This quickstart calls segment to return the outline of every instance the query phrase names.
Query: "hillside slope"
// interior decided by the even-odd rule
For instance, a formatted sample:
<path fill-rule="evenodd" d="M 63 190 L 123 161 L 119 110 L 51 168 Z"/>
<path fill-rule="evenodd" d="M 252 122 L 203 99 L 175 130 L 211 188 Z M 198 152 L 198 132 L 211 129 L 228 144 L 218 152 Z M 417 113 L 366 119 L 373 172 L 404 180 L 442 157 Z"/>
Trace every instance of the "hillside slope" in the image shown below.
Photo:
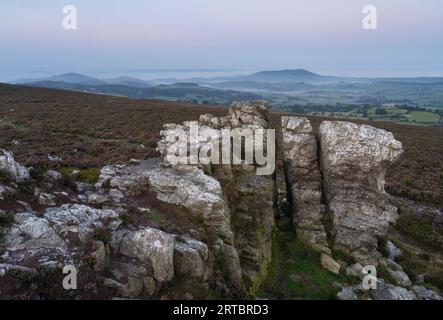
<path fill-rule="evenodd" d="M 224 115 L 227 110 L 223 107 L 218 107 L 153 100 L 139 100 L 58 90 L 25 87 L 1 84 L 0 89 L 0 148 L 13 151 L 17 160 L 27 165 L 33 165 L 48 161 L 48 154 L 62 157 L 62 165 L 83 168 L 91 167 L 96 168 L 121 161 L 125 162 L 131 158 L 144 158 L 156 155 L 156 143 L 159 138 L 159 133 L 164 123 L 198 119 L 199 114 L 210 113 L 216 115 Z M 387 182 L 387 190 L 391 193 L 407 197 L 414 200 L 443 205 L 443 128 L 409 126 L 385 122 L 356 121 L 358 123 L 366 123 L 393 132 L 396 138 L 403 143 L 405 152 L 398 163 L 388 171 Z M 323 118 L 319 117 L 310 117 L 315 129 Z M 274 125 L 278 125 L 280 113 L 272 113 Z"/>

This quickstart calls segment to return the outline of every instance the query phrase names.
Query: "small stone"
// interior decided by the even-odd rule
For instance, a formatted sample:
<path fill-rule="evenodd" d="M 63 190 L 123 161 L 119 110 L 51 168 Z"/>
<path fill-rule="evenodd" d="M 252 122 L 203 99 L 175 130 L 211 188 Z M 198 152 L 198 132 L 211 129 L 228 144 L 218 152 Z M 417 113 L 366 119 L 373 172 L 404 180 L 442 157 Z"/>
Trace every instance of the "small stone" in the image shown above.
<path fill-rule="evenodd" d="M 61 179 L 62 177 L 61 173 L 58 172 L 54 170 L 48 170 L 46 173 L 47 176 L 54 181 L 57 181 Z"/>
<path fill-rule="evenodd" d="M 50 194 L 46 193 L 40 193 L 39 196 L 39 200 L 38 200 L 40 205 L 47 206 L 56 206 L 56 203 L 54 199 L 54 196 Z"/>
<path fill-rule="evenodd" d="M 328 255 L 324 254 L 322 254 L 320 258 L 322 267 L 332 272 L 332 273 L 339 274 L 339 271 L 341 267 L 341 265 Z"/>

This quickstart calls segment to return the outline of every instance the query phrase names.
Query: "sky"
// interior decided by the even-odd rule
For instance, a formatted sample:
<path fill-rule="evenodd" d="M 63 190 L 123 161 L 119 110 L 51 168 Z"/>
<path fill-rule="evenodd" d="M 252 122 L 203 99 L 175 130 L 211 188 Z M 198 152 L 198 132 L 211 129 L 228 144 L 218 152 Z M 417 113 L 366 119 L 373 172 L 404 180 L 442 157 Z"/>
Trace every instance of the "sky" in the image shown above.
<path fill-rule="evenodd" d="M 76 72 L 91 74 L 132 74 L 149 70 L 196 70 L 214 72 L 220 70 L 241 73 L 251 71 L 301 68 L 327 75 L 362 76 L 443 76 L 443 1 L 438 0 L 209 0 L 34 0 L 3 0 L 0 4 L 0 81 L 12 80 L 17 77 L 34 74 Z M 63 29 L 63 7 L 69 4 L 77 7 L 78 30 Z M 362 26 L 364 5 L 374 5 L 377 9 L 377 30 L 365 30 Z"/>

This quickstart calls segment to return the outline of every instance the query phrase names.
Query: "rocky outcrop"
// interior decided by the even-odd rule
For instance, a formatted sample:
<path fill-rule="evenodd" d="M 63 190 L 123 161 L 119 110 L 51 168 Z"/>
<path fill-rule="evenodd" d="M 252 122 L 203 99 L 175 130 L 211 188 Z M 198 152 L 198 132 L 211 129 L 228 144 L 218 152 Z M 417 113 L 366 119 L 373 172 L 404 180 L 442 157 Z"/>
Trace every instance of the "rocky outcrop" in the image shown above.
<path fill-rule="evenodd" d="M 296 227 L 298 239 L 310 245 L 314 250 L 325 253 L 330 254 L 330 250 L 327 243 L 327 235 L 322 220 L 321 198 L 322 198 L 321 176 L 319 168 L 318 158 L 317 141 L 312 129 L 310 122 L 307 118 L 299 117 L 282 117 L 282 145 L 286 178 L 289 186 L 289 191 L 292 215 L 293 221 Z"/>
<path fill-rule="evenodd" d="M 162 217 L 168 212 L 175 216 L 169 219 L 175 219 L 173 228 L 168 231 L 181 233 L 176 247 L 172 249 L 173 255 L 178 260 L 168 264 L 171 270 L 175 268 L 182 277 L 186 270 L 190 272 L 187 276 L 195 277 L 202 273 L 220 274 L 226 285 L 236 292 L 241 289 L 241 278 L 234 273 L 228 273 L 217 264 L 212 269 L 212 260 L 219 259 L 232 268 L 239 265 L 237 253 L 233 247 L 234 243 L 233 231 L 231 225 L 231 214 L 219 182 L 196 166 L 187 166 L 165 167 L 159 159 L 149 159 L 141 161 L 134 161 L 126 165 L 108 166 L 102 169 L 97 187 L 104 188 L 110 188 L 109 192 L 122 192 L 125 197 L 140 199 L 146 207 L 138 209 L 154 212 Z M 202 254 L 199 261 L 192 262 L 199 270 L 195 270 L 184 264 L 189 262 L 190 256 L 193 252 L 196 258 L 201 253 L 190 245 L 200 248 L 205 245 L 208 252 Z M 236 254 L 231 254 L 230 247 L 234 250 Z"/>
<path fill-rule="evenodd" d="M 388 204 L 383 189 L 385 167 L 401 154 L 401 145 L 387 132 L 370 127 L 343 122 L 324 122 L 320 129 L 320 149 L 309 120 L 299 117 L 282 117 L 282 147 L 285 173 L 280 176 L 277 191 L 276 174 L 264 174 L 269 165 L 254 154 L 248 159 L 248 145 L 234 140 L 240 135 L 259 135 L 271 126 L 264 102 L 251 103 L 233 103 L 225 117 L 202 115 L 197 121 L 165 125 L 158 146 L 161 157 L 103 167 L 97 184 L 76 183 L 71 190 L 61 190 L 65 177 L 53 170 L 46 173 L 42 187 L 34 182 L 24 185 L 30 177 L 27 169 L 15 162 L 11 153 L 0 151 L 0 183 L 0 204 L 12 213 L 0 210 L 4 222 L 0 226 L 0 278 L 17 271 L 37 275 L 39 268 L 58 268 L 70 264 L 93 271 L 94 278 L 105 288 L 110 288 L 115 296 L 129 298 L 151 298 L 197 286 L 230 297 L 244 297 L 255 292 L 266 275 L 271 258 L 272 238 L 277 207 L 286 208 L 289 204 L 298 239 L 312 247 L 319 255 L 321 266 L 336 274 L 344 273 L 363 279 L 363 265 L 378 263 L 377 237 L 385 235 L 388 227 L 396 218 L 395 208 Z M 435 293 L 422 287 L 413 287 L 413 291 L 382 282 L 377 291 L 370 293 L 374 299 L 435 298 Z M 389 241 L 385 248 L 390 258 L 380 260 L 395 285 L 408 287 L 412 285 L 408 276 L 394 260 L 401 252 Z M 330 244 L 354 257 L 357 263 L 349 266 L 331 253 Z M 362 288 L 346 285 L 336 297 L 340 299 L 356 299 Z M 255 152 L 273 154 L 274 135 L 266 136 Z M 19 189 L 35 191 L 33 196 L 28 194 L 14 206 L 1 197 L 12 192 L 8 199 L 20 194 Z M 228 163 L 212 162 L 217 157 L 222 158 L 236 149 L 245 151 L 243 159 L 230 158 Z M 208 161 L 198 161 L 188 147 L 194 148 L 201 155 L 206 153 Z M 226 148 L 223 144 L 224 134 L 228 130 L 233 140 Z M 329 213 L 332 218 L 332 230 L 324 225 Z"/>
<path fill-rule="evenodd" d="M 14 182 L 20 182 L 29 179 L 30 175 L 28 169 L 23 166 L 15 161 L 12 153 L 4 150 L 0 148 L 0 173 L 8 175 Z"/>
<path fill-rule="evenodd" d="M 328 209 L 332 217 L 332 231 L 334 247 L 351 255 L 360 263 L 377 265 L 380 255 L 377 251 L 377 237 L 385 236 L 389 226 L 396 222 L 398 210 L 387 201 L 384 190 L 384 179 L 386 167 L 397 159 L 403 152 L 401 143 L 394 139 L 393 135 L 389 132 L 366 125 L 359 125 L 347 122 L 337 121 L 324 121 L 320 126 L 321 156 L 321 166 L 325 193 Z"/>
<path fill-rule="evenodd" d="M 72 204 L 67 204 L 60 207 L 47 209 L 42 216 L 32 211 L 15 214 L 11 226 L 6 230 L 3 238 L 4 250 L 1 255 L 2 260 L 8 265 L 26 267 L 31 271 L 36 268 L 45 267 L 63 266 L 70 264 L 81 266 L 85 260 L 82 258 L 93 257 L 92 252 L 88 252 L 87 248 L 93 239 L 97 230 L 107 230 L 111 232 L 119 227 L 121 223 L 118 213 L 113 210 L 107 210 L 97 209 L 82 205 Z"/>
<path fill-rule="evenodd" d="M 256 158 L 249 162 L 242 159 L 236 164 L 233 159 L 229 164 L 220 162 L 196 163 L 192 165 L 193 161 L 191 153 L 181 157 L 179 163 L 171 161 L 179 153 L 182 148 L 186 149 L 187 144 L 195 133 L 196 139 L 194 146 L 199 155 L 204 150 L 211 149 L 210 154 L 229 155 L 235 146 L 235 140 L 227 149 L 223 149 L 223 130 L 229 130 L 234 134 L 254 136 L 260 130 L 271 128 L 266 108 L 263 102 L 255 103 L 235 103 L 231 105 L 227 117 L 215 117 L 211 115 L 202 115 L 197 123 L 186 122 L 181 125 L 173 124 L 167 124 L 161 134 L 161 139 L 158 144 L 162 159 L 164 164 L 178 170 L 191 167 L 199 167 L 221 184 L 224 201 L 228 206 L 230 217 L 229 225 L 233 233 L 232 238 L 236 254 L 231 249 L 225 248 L 220 252 L 231 252 L 226 256 L 233 260 L 238 254 L 240 261 L 243 290 L 253 292 L 266 275 L 271 256 L 272 233 L 275 223 L 276 186 L 274 173 L 266 175 L 256 174 L 265 165 L 257 163 Z M 274 142 L 268 145 L 267 136 L 264 136 L 263 150 L 258 150 L 266 153 L 269 145 L 274 146 Z M 198 125 L 198 132 L 192 133 L 191 125 Z M 170 150 L 174 148 L 178 152 L 171 155 Z M 176 141 L 176 137 L 180 137 L 181 143 Z"/>

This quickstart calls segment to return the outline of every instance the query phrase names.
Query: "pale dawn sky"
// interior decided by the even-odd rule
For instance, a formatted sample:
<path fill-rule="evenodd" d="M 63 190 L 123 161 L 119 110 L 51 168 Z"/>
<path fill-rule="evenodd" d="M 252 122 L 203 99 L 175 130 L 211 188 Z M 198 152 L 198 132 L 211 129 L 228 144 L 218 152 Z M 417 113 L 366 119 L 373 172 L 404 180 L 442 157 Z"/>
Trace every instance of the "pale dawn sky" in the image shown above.
<path fill-rule="evenodd" d="M 95 73 L 108 72 L 124 74 L 128 71 L 155 69 L 187 69 L 257 70 L 304 68 L 317 73 L 352 76 L 443 76 L 443 1 L 437 0 L 207 0 L 63 0 L 41 1 L 12 0 L 0 2 L 0 81 L 10 80 L 23 75 L 42 72 L 60 73 L 65 72 Z M 65 31 L 62 26 L 63 15 L 62 8 L 69 3 L 77 8 L 78 30 Z M 378 30 L 363 30 L 363 7 L 369 4 L 377 8 Z"/>

